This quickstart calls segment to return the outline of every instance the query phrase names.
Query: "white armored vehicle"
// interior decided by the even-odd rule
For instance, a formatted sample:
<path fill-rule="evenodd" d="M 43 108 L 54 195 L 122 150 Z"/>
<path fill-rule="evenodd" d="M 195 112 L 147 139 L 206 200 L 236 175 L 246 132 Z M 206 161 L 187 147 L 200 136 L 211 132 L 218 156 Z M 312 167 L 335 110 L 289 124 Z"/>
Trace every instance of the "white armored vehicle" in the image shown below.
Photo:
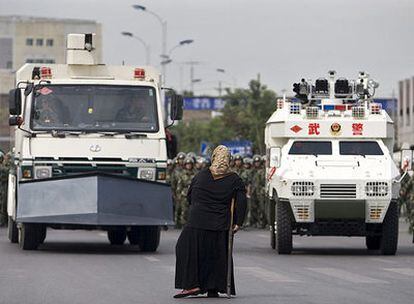
<path fill-rule="evenodd" d="M 16 88 L 10 92 L 10 125 L 14 125 L 14 157 L 15 169 L 10 173 L 8 188 L 8 236 L 11 242 L 18 242 L 22 249 L 35 249 L 45 240 L 47 228 L 62 229 L 99 229 L 107 231 L 110 244 L 123 244 L 127 238 L 131 244 L 140 246 L 143 251 L 155 251 L 159 245 L 161 227 L 173 224 L 170 186 L 165 185 L 167 154 L 167 146 L 164 121 L 162 96 L 159 73 L 153 67 L 119 66 L 109 66 L 97 62 L 94 44 L 95 34 L 69 34 L 67 41 L 67 64 L 26 64 L 16 72 Z M 180 119 L 182 115 L 182 97 L 172 94 L 171 99 L 171 120 Z"/>
<path fill-rule="evenodd" d="M 399 192 L 399 170 L 393 161 L 394 125 L 388 114 L 372 98 L 378 84 L 361 71 L 357 80 L 337 78 L 335 71 L 330 71 L 328 79 L 318 78 L 314 84 L 304 79 L 294 85 L 295 98 L 289 101 L 285 98 L 277 101 L 277 109 L 267 121 L 265 135 L 268 156 L 267 169 L 267 188 L 270 201 L 271 245 L 281 254 L 289 254 L 292 250 L 292 235 L 319 236 L 362 236 L 366 238 L 366 247 L 371 250 L 380 249 L 382 254 L 391 255 L 396 253 L 398 238 L 398 209 L 396 200 Z"/>

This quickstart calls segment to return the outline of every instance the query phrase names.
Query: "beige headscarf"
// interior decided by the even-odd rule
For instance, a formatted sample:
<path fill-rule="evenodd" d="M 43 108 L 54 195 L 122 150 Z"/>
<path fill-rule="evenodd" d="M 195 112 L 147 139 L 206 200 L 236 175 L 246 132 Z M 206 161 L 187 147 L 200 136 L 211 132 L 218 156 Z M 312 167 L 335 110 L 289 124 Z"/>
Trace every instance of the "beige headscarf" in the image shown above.
<path fill-rule="evenodd" d="M 218 145 L 214 150 L 212 156 L 212 163 L 209 169 L 210 169 L 214 179 L 217 179 L 225 176 L 229 174 L 230 172 L 230 153 L 227 147 L 223 145 Z"/>

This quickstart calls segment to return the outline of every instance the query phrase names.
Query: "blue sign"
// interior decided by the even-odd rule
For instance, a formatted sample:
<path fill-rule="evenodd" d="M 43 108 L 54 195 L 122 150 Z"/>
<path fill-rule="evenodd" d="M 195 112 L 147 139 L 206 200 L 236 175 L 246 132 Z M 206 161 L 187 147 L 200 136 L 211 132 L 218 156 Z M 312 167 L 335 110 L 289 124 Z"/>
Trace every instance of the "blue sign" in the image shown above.
<path fill-rule="evenodd" d="M 230 151 L 232 155 L 236 154 L 240 154 L 243 156 L 252 156 L 252 150 L 253 152 L 252 146 L 253 146 L 251 141 L 245 140 L 235 140 L 231 141 L 223 141 L 221 144 L 226 146 Z"/>
<path fill-rule="evenodd" d="M 224 108 L 225 102 L 223 99 L 211 97 L 185 97 L 184 100 L 184 110 L 205 110 L 216 111 L 221 110 Z"/>
<path fill-rule="evenodd" d="M 205 157 L 210 155 L 211 151 L 210 152 L 211 148 L 211 143 L 203 141 L 202 140 L 200 147 L 200 155 Z"/>
<path fill-rule="evenodd" d="M 374 98 L 374 102 L 379 103 L 382 105 L 382 109 L 386 110 L 388 113 L 388 111 L 392 111 L 397 109 L 397 99 L 395 98 Z"/>

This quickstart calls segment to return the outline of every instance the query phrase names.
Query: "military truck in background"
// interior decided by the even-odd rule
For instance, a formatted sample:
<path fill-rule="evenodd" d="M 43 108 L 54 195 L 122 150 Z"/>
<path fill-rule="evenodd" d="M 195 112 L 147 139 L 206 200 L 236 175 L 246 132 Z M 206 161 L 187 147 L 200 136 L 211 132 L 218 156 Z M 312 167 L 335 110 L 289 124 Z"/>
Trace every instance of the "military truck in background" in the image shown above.
<path fill-rule="evenodd" d="M 161 227 L 173 224 L 171 193 L 169 186 L 165 184 L 167 153 L 164 117 L 160 75 L 153 67 L 119 66 L 106 65 L 97 62 L 95 54 L 95 34 L 69 34 L 67 40 L 67 64 L 25 64 L 16 72 L 16 88 L 10 92 L 10 125 L 15 126 L 13 149 L 15 168 L 9 175 L 8 196 L 8 237 L 12 243 L 18 242 L 21 248 L 27 250 L 35 249 L 45 240 L 47 228 L 62 229 L 100 229 L 106 231 L 111 244 L 122 244 L 128 239 L 131 245 L 139 245 L 143 251 L 155 251 L 159 244 Z M 171 120 L 182 119 L 182 96 L 171 94 Z"/>
<path fill-rule="evenodd" d="M 400 172 L 393 160 L 394 124 L 386 112 L 372 99 L 378 84 L 362 71 L 356 80 L 337 78 L 335 72 L 331 71 L 328 78 L 319 78 L 313 83 L 304 79 L 294 85 L 295 98 L 291 100 L 285 98 L 277 101 L 277 108 L 266 123 L 265 138 L 267 150 L 267 189 L 270 200 L 270 226 L 271 246 L 277 249 L 279 254 L 290 254 L 292 250 L 292 235 L 313 236 L 365 236 L 367 249 L 380 250 L 383 255 L 394 255 L 397 249 L 398 237 L 398 211 L 397 200 L 400 184 Z"/>

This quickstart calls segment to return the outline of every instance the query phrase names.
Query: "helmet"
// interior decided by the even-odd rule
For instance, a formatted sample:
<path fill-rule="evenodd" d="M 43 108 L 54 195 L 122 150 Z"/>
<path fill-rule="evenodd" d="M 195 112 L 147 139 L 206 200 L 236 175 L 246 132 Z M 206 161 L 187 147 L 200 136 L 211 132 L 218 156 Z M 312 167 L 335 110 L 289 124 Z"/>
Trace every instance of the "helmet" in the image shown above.
<path fill-rule="evenodd" d="M 184 164 L 188 164 L 189 163 L 194 164 L 194 159 L 191 157 L 186 157 L 184 161 Z"/>
<path fill-rule="evenodd" d="M 267 156 L 265 155 L 262 156 L 262 161 L 265 162 L 266 162 L 267 158 Z"/>
<path fill-rule="evenodd" d="M 196 158 L 196 162 L 202 164 L 206 162 L 205 158 L 204 157 L 200 157 L 200 156 Z"/>
<path fill-rule="evenodd" d="M 247 164 L 251 165 L 253 161 L 252 158 L 246 157 L 243 159 L 243 161 L 246 165 Z"/>
<path fill-rule="evenodd" d="M 167 166 L 169 166 L 173 164 L 173 160 L 171 159 L 167 159 Z"/>
<path fill-rule="evenodd" d="M 179 152 L 177 155 L 177 159 L 180 160 L 185 159 L 186 155 L 184 152 Z"/>
<path fill-rule="evenodd" d="M 193 160 L 195 160 L 197 156 L 194 152 L 188 152 L 186 156 L 189 157 L 193 158 Z"/>
<path fill-rule="evenodd" d="M 243 159 L 241 155 L 239 154 L 235 154 L 234 157 L 235 162 L 236 160 L 240 160 L 243 161 Z"/>
<path fill-rule="evenodd" d="M 253 162 L 261 162 L 262 161 L 262 157 L 259 155 L 254 155 L 253 158 Z"/>

